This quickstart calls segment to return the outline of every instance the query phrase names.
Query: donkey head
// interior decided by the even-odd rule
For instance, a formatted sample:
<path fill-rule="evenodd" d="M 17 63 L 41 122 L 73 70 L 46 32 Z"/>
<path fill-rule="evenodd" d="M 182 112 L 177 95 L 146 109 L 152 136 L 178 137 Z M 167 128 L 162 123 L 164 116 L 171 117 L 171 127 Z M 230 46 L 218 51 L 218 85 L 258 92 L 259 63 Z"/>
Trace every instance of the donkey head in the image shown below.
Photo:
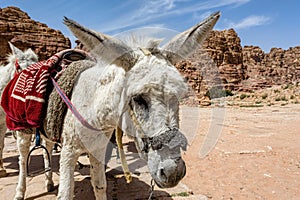
<path fill-rule="evenodd" d="M 134 49 L 120 40 L 88 29 L 69 19 L 65 18 L 65 23 L 79 40 L 99 59 L 122 68 L 125 70 L 126 82 L 124 85 L 123 93 L 124 105 L 120 106 L 126 111 L 120 115 L 122 129 L 128 134 L 135 138 L 136 146 L 141 156 L 147 160 L 149 170 L 155 182 L 161 187 L 174 187 L 184 177 L 186 170 L 185 164 L 181 156 L 181 149 L 186 150 L 187 144 L 186 138 L 179 130 L 179 99 L 187 90 L 187 86 L 183 78 L 174 66 L 176 62 L 192 53 L 206 37 L 217 21 L 220 16 L 220 13 L 215 13 L 202 22 L 188 30 L 176 36 L 162 48 L 158 47 L 158 42 L 154 40 L 149 41 L 148 45 Z"/>
<path fill-rule="evenodd" d="M 24 52 L 19 49 L 10 43 L 9 44 L 10 47 L 13 53 L 8 56 L 8 61 L 9 63 L 5 66 L 0 66 L 0 75 L 1 73 L 0 80 L 0 93 L 1 95 L 3 91 L 6 86 L 10 80 L 14 77 L 16 70 L 21 70 L 34 63 L 38 62 L 38 58 L 36 54 L 30 49 L 29 49 Z"/>
<path fill-rule="evenodd" d="M 28 49 L 25 51 L 24 52 L 19 49 L 9 42 L 9 45 L 12 51 L 12 54 L 9 55 L 8 59 L 10 67 L 11 67 L 16 70 L 16 66 L 14 65 L 18 64 L 21 70 L 26 68 L 26 67 L 38 62 L 38 56 L 30 49 Z M 14 69 L 12 75 L 12 77 L 14 73 Z"/>

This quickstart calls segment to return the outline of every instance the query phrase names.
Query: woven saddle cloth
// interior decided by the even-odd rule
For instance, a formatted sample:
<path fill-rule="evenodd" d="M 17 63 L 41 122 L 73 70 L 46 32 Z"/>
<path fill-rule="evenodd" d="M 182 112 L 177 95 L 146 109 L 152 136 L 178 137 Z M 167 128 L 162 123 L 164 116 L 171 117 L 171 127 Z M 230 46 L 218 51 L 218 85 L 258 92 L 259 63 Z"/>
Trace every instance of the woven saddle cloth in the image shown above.
<path fill-rule="evenodd" d="M 47 111 L 46 115 L 46 119 L 44 122 L 44 129 L 46 133 L 46 137 L 51 140 L 56 142 L 60 142 L 61 135 L 63 127 L 64 119 L 68 108 L 58 93 L 54 88 L 49 96 Z M 67 67 L 60 77 L 57 82 L 60 87 L 68 97 L 70 100 L 74 84 L 79 74 L 85 70 L 95 65 L 95 62 L 88 60 L 83 60 L 74 62 Z"/>

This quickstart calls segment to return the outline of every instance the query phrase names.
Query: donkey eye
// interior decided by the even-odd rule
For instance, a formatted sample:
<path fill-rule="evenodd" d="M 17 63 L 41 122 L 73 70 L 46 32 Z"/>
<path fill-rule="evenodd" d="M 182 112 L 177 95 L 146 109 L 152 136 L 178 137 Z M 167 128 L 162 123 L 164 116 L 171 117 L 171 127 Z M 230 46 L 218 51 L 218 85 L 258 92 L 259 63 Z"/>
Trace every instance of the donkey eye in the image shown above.
<path fill-rule="evenodd" d="M 148 110 L 148 104 L 144 97 L 141 95 L 136 95 L 138 96 L 134 96 L 133 99 L 134 103 L 138 106 L 144 108 L 142 109 Z"/>

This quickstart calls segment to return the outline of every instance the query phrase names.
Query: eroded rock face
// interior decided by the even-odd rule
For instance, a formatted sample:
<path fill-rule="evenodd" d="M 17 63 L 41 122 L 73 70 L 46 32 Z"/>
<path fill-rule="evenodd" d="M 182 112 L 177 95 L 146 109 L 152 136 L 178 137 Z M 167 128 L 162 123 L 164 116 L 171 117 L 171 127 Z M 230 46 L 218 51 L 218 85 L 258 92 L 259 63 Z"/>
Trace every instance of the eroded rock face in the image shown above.
<path fill-rule="evenodd" d="M 244 85 L 244 89 L 248 88 L 254 90 L 272 86 L 275 85 L 280 85 L 287 84 L 300 81 L 300 47 L 293 47 L 286 50 L 279 48 L 272 48 L 269 53 L 264 53 L 259 47 L 255 46 L 245 46 L 243 50 L 243 60 L 245 66 L 247 66 L 247 75 L 249 76 L 249 80 L 245 81 Z"/>
<path fill-rule="evenodd" d="M 280 48 L 272 48 L 269 53 L 265 53 L 259 46 L 246 46 L 242 48 L 239 37 L 233 29 L 228 30 L 218 31 L 212 31 L 210 35 L 205 41 L 202 46 L 202 50 L 198 50 L 186 60 L 177 64 L 177 67 L 186 78 L 190 86 L 193 90 L 197 99 L 200 103 L 211 99 L 207 95 L 210 88 L 222 85 L 221 86 L 225 89 L 232 91 L 252 91 L 273 86 L 274 85 L 282 85 L 291 83 L 300 82 L 300 47 L 295 47 L 284 50 Z"/>
<path fill-rule="evenodd" d="M 241 81 L 247 78 L 246 69 L 243 63 L 243 58 L 242 47 L 240 43 L 240 39 L 237 34 L 232 28 L 228 30 L 218 31 L 212 31 L 209 37 L 204 42 L 201 49 L 198 50 L 186 60 L 181 62 L 176 65 L 179 70 L 186 78 L 192 89 L 193 88 L 197 97 L 200 102 L 209 99 L 207 96 L 207 92 L 209 88 L 223 86 L 229 90 L 237 90 L 240 86 Z"/>
<path fill-rule="evenodd" d="M 0 8 L 0 46 L 1 44 L 0 53 L 0 62 L 5 64 L 7 55 L 10 51 L 8 43 L 9 42 L 13 43 L 17 47 L 23 50 L 30 48 L 35 51 L 38 55 L 40 60 L 44 60 L 48 58 L 57 52 L 67 48 L 70 48 L 71 46 L 70 40 L 63 35 L 60 31 L 49 28 L 47 25 L 33 20 L 28 16 L 28 14 L 16 7 L 9 7 L 5 8 Z"/>

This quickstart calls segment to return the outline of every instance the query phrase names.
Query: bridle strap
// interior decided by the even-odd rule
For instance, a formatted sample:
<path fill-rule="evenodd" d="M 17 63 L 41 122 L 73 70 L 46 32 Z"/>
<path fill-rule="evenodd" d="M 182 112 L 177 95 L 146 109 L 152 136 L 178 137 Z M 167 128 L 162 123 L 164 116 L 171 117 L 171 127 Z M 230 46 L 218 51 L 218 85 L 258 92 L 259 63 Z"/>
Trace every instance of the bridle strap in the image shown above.
<path fill-rule="evenodd" d="M 147 137 L 146 136 L 146 135 L 142 128 L 140 123 L 139 123 L 135 114 L 131 106 L 129 106 L 129 113 L 132 121 L 136 128 L 141 134 L 142 137 L 141 138 Z"/>
<path fill-rule="evenodd" d="M 134 125 L 137 130 L 141 135 L 142 142 L 144 143 L 143 149 L 142 147 L 141 151 L 145 151 L 143 152 L 148 153 L 150 145 L 149 139 L 146 135 L 142 128 L 140 123 L 139 123 L 135 114 L 133 110 L 131 105 L 129 105 L 129 114 L 132 121 Z"/>
<path fill-rule="evenodd" d="M 142 142 L 144 143 L 144 146 L 142 150 L 143 151 L 146 153 L 148 153 L 150 146 L 153 150 L 157 150 L 161 148 L 164 141 L 164 145 L 165 144 L 169 142 L 178 134 L 177 132 L 177 128 L 167 128 L 169 129 L 159 134 L 153 134 L 156 136 L 151 137 L 147 137 L 141 126 L 141 125 L 138 121 L 136 116 L 131 106 L 129 106 L 129 113 L 132 121 L 137 130 L 141 135 Z"/>

